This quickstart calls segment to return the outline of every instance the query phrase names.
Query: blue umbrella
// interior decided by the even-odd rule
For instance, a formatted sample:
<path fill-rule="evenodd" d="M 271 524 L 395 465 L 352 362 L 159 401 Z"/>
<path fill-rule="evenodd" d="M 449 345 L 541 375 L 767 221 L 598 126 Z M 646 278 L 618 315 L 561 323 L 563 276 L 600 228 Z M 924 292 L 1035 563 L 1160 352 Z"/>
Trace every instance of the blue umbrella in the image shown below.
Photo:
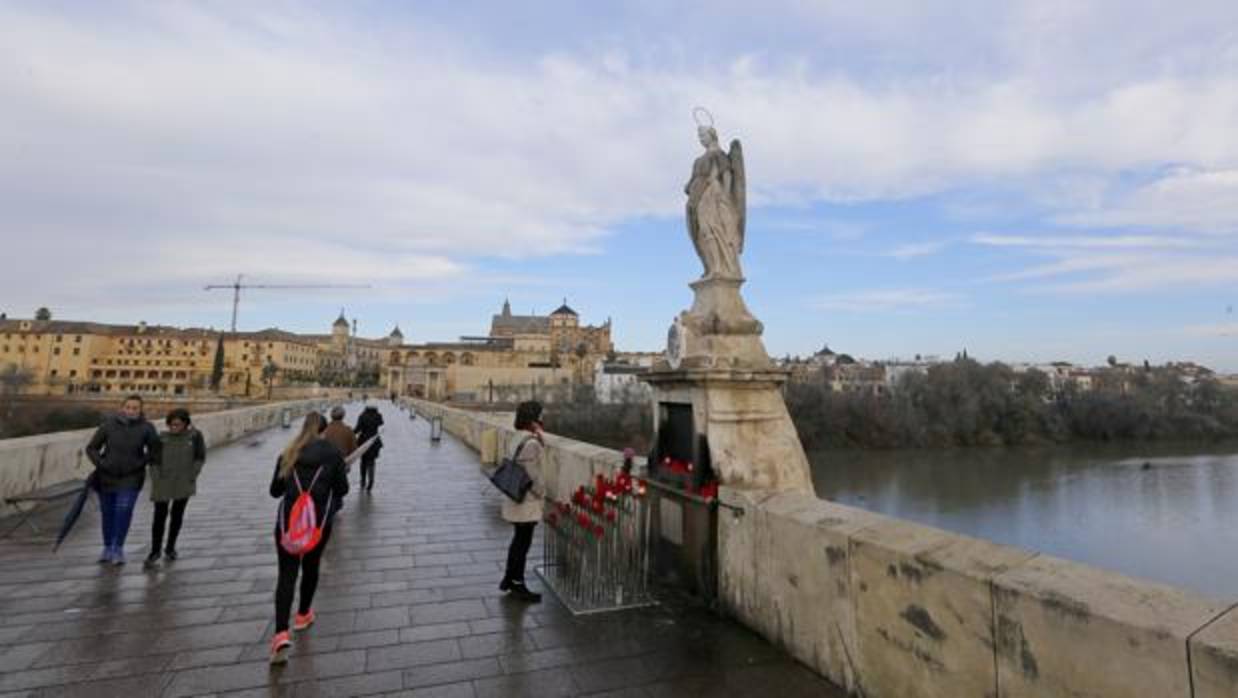
<path fill-rule="evenodd" d="M 79 518 L 91 492 L 97 490 L 99 485 L 98 471 L 94 470 L 85 482 L 84 487 L 77 495 L 72 505 L 66 513 L 52 552 L 57 551 L 61 544 L 67 536 Z"/>

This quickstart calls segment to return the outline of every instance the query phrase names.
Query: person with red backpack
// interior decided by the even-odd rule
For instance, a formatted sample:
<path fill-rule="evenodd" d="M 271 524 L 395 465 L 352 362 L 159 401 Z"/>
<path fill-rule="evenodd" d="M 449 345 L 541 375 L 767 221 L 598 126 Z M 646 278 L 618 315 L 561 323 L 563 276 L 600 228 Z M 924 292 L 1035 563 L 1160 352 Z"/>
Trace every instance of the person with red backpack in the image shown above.
<path fill-rule="evenodd" d="M 291 628 L 297 631 L 306 630 L 315 620 L 312 604 L 318 582 L 321 559 L 331 533 L 332 517 L 341 507 L 349 488 L 343 457 L 335 446 L 320 436 L 326 422 L 320 413 L 312 412 L 306 416 L 301 431 L 279 456 L 270 488 L 271 497 L 281 499 L 275 531 L 279 573 L 275 596 L 275 634 L 272 639 L 270 661 L 273 665 L 285 663 L 291 646 L 289 623 L 297 577 L 301 576 L 299 607 Z"/>

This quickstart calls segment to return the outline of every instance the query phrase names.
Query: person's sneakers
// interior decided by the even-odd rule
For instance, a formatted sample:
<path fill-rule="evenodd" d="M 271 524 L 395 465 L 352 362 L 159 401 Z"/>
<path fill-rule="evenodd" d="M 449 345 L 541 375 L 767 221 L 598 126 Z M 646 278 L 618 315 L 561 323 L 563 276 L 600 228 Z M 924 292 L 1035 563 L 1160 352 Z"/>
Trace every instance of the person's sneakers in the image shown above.
<path fill-rule="evenodd" d="M 541 594 L 534 592 L 529 589 L 521 582 L 512 582 L 511 587 L 510 596 L 519 600 L 531 603 L 539 603 L 542 599 Z"/>
<path fill-rule="evenodd" d="M 122 550 L 116 548 L 113 552 L 111 564 L 115 566 L 121 566 L 126 564 L 126 558 Z"/>
<path fill-rule="evenodd" d="M 288 631 L 284 631 L 275 634 L 271 642 L 270 657 L 269 662 L 273 665 L 281 665 L 287 662 L 289 651 L 292 645 Z"/>
<path fill-rule="evenodd" d="M 157 562 L 160 560 L 161 556 L 160 551 L 156 550 L 150 553 L 145 560 L 144 566 L 148 569 L 155 567 Z"/>
<path fill-rule="evenodd" d="M 308 613 L 304 614 L 298 613 L 294 616 L 293 630 L 298 631 L 302 631 L 308 628 L 312 625 L 316 618 L 315 612 L 311 609 Z"/>
<path fill-rule="evenodd" d="M 97 561 L 100 564 L 107 564 L 112 561 L 113 553 L 112 549 L 108 548 L 104 548 L 99 557 Z"/>
<path fill-rule="evenodd" d="M 499 591 L 510 591 L 512 587 L 512 583 L 509 578 L 505 577 L 499 584 Z"/>
<path fill-rule="evenodd" d="M 178 559 L 178 555 L 177 551 L 173 548 L 169 548 L 164 551 L 164 555 L 165 555 L 168 561 L 174 561 Z"/>

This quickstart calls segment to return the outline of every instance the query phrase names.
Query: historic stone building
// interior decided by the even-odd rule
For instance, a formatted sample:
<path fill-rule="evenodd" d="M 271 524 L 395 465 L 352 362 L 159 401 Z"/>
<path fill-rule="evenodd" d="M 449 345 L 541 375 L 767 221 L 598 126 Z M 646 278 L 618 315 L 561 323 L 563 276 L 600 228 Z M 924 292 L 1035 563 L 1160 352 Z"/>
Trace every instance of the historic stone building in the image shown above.
<path fill-rule="evenodd" d="M 565 303 L 549 315 L 513 315 L 509 302 L 504 301 L 501 312 L 492 317 L 488 336 L 460 338 L 457 342 L 433 342 L 389 347 L 386 384 L 389 391 L 432 399 L 486 402 L 506 402 L 537 395 L 545 399 L 576 386 L 592 384 L 595 361 L 613 352 L 610 321 L 598 326 L 581 326 L 578 314 Z"/>
<path fill-rule="evenodd" d="M 356 319 L 350 324 L 342 308 L 332 327 L 330 335 L 301 335 L 306 339 L 312 341 L 317 345 L 319 353 L 318 365 L 319 377 L 326 383 L 348 384 L 358 382 L 377 384 L 380 377 L 380 370 L 385 358 L 385 350 L 389 345 L 389 339 L 367 339 L 356 336 Z"/>
<path fill-rule="evenodd" d="M 127 325 L 53 320 L 0 319 L 0 371 L 12 371 L 21 378 L 11 379 L 12 387 L 27 395 L 60 395 L 80 393 L 115 394 L 191 395 L 209 392 L 221 332 L 212 329 L 159 326 L 142 323 Z M 301 335 L 277 329 L 222 334 L 224 354 L 219 393 L 232 396 L 261 396 L 269 388 L 332 382 L 351 383 L 368 376 L 376 386 L 390 339 L 377 340 L 354 337 L 341 313 L 330 335 Z"/>

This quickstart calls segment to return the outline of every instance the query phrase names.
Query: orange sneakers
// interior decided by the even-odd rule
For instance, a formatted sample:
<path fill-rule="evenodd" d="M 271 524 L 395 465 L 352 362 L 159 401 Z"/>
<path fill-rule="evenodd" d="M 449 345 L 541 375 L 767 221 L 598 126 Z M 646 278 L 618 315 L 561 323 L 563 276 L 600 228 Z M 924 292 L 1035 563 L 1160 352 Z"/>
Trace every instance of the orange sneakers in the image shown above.
<path fill-rule="evenodd" d="M 277 665 L 286 663 L 288 659 L 288 653 L 292 645 L 288 632 L 284 631 L 275 634 L 271 642 L 270 664 Z"/>
<path fill-rule="evenodd" d="M 315 612 L 311 609 L 308 613 L 304 614 L 297 613 L 294 617 L 293 630 L 297 631 L 301 631 L 306 629 L 312 625 L 316 618 Z"/>

